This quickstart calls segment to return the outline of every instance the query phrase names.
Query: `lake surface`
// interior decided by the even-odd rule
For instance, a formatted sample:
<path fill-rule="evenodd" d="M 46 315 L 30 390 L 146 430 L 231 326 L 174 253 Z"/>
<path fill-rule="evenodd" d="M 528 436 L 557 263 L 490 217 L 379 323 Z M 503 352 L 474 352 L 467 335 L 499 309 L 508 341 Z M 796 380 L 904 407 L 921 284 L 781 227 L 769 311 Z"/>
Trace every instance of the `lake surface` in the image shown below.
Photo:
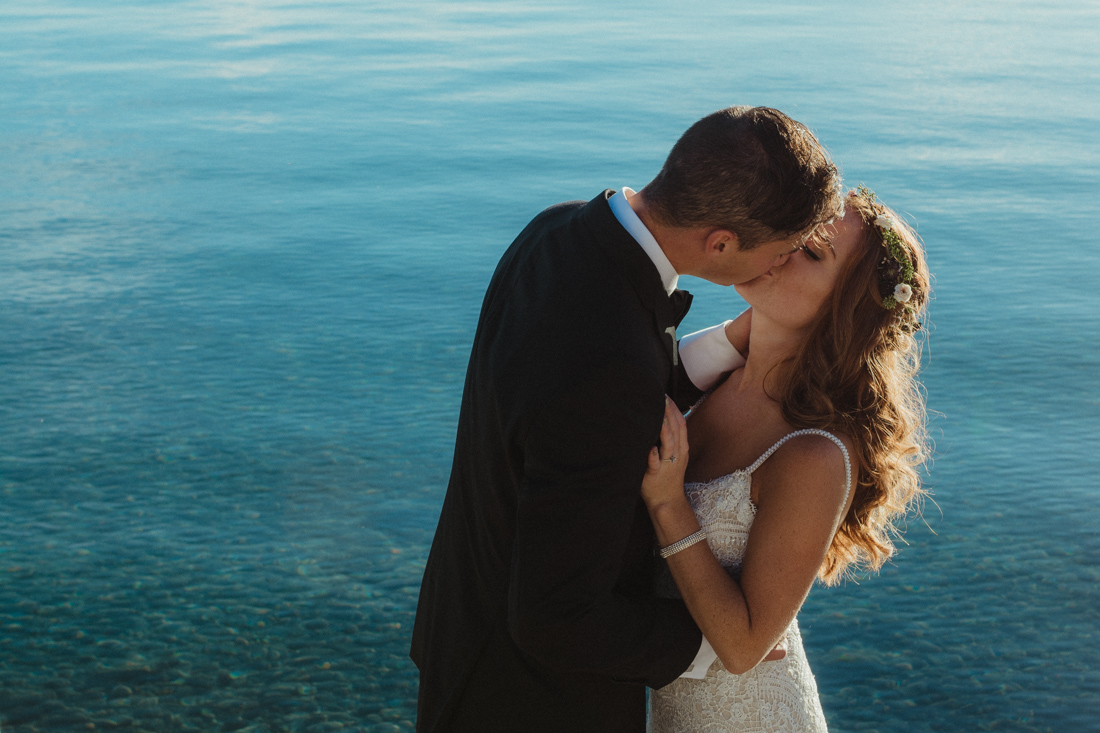
<path fill-rule="evenodd" d="M 830 725 L 834 731 L 1100 731 L 1100 206 L 1100 3 L 934 0 L 896 6 L 694 2 L 592 7 L 592 3 L 173 1 L 150 3 L 0 0 L 0 686 L 2 731 L 401 731 L 413 727 L 417 675 L 406 655 L 418 586 L 448 476 L 462 381 L 482 293 L 502 249 L 546 205 L 647 182 L 680 132 L 701 115 L 736 102 L 777 106 L 815 129 L 853 184 L 865 182 L 917 224 L 937 278 L 925 378 L 937 447 L 924 519 L 911 519 L 898 558 L 878 576 L 812 593 L 800 619 Z M 733 292 L 695 280 L 689 331 L 731 316 L 741 305 Z"/>

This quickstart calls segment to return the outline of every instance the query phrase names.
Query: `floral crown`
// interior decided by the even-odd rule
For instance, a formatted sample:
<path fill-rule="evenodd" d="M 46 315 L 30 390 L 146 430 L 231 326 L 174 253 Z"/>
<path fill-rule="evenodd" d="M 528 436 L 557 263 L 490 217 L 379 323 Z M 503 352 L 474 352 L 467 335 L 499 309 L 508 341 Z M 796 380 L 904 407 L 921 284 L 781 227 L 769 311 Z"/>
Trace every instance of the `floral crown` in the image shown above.
<path fill-rule="evenodd" d="M 884 297 L 882 303 L 883 308 L 893 311 L 899 304 L 904 305 L 910 301 L 913 295 L 914 268 L 896 228 L 897 224 L 895 220 L 876 199 L 875 193 L 862 184 L 855 191 L 867 201 L 875 216 L 873 223 L 880 232 L 886 253 L 879 265 L 880 279 L 885 291 L 889 292 L 892 285 L 892 292 Z M 905 305 L 905 309 L 910 312 L 913 307 Z"/>

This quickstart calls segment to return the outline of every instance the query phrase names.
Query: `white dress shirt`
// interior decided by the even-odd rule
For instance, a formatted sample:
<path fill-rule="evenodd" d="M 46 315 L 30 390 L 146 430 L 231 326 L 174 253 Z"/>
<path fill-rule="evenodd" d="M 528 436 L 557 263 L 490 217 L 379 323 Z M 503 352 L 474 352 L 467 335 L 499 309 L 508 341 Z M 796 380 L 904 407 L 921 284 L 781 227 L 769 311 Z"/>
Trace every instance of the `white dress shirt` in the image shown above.
<path fill-rule="evenodd" d="M 713 387 L 721 375 L 745 364 L 745 359 L 730 343 L 725 334 L 726 322 L 684 336 L 679 342 L 679 356 L 689 377 L 695 386 L 704 391 Z M 670 294 L 676 289 L 679 276 L 657 241 L 631 207 L 627 197 L 635 194 L 632 189 L 624 187 L 609 199 L 612 212 L 620 223 L 640 245 L 653 262 L 659 273 L 666 291 Z M 696 679 L 703 679 L 717 655 L 708 640 L 703 636 L 700 649 L 692 664 L 680 677 Z"/>
<path fill-rule="evenodd" d="M 745 360 L 726 338 L 724 328 L 730 321 L 725 322 L 687 335 L 679 339 L 679 356 L 692 383 L 701 390 L 706 391 L 715 385 L 721 376 L 743 365 Z M 656 240 L 631 207 L 627 198 L 635 193 L 632 189 L 625 187 L 608 200 L 614 216 L 639 244 L 657 268 L 666 291 L 670 294 L 677 288 L 679 276 Z"/>

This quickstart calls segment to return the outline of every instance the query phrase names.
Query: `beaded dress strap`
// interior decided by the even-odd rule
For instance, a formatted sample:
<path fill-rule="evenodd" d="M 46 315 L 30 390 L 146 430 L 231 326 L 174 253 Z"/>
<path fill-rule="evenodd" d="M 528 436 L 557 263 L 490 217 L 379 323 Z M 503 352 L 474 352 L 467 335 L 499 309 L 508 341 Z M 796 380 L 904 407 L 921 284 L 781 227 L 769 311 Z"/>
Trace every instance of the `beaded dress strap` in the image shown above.
<path fill-rule="evenodd" d="M 717 388 L 713 388 L 703 393 L 701 397 L 690 407 L 683 413 L 684 417 L 686 418 L 692 415 L 714 391 Z"/>
<path fill-rule="evenodd" d="M 790 433 L 781 439 L 744 471 L 750 475 L 758 468 L 780 447 L 791 438 L 807 435 L 818 435 L 828 438 L 838 446 L 842 453 L 845 465 L 845 481 L 846 491 L 843 503 L 846 505 L 851 486 L 851 470 L 849 454 L 843 442 L 831 433 L 818 429 L 803 429 Z"/>

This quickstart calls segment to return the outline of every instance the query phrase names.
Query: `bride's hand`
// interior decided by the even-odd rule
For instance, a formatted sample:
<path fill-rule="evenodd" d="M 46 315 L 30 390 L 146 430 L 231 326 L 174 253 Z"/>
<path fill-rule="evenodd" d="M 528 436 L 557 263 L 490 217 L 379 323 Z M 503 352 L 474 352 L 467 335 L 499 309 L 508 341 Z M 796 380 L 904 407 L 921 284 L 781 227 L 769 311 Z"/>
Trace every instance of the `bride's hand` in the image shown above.
<path fill-rule="evenodd" d="M 692 529 L 687 529 L 685 534 L 683 516 L 694 529 L 699 527 L 684 494 L 683 482 L 689 455 L 686 420 L 674 403 L 666 397 L 665 416 L 660 437 L 661 445 L 652 449 L 649 458 L 647 470 L 643 479 L 641 493 L 653 520 L 660 541 L 664 544 L 691 533 Z M 782 643 L 766 655 L 762 661 L 779 661 L 787 655 Z M 674 515 L 680 516 L 679 526 L 672 527 L 662 526 L 662 519 L 668 520 Z M 661 537 L 669 533 L 670 537 Z"/>
<path fill-rule="evenodd" d="M 685 419 L 673 401 L 666 397 L 665 415 L 660 437 L 661 445 L 652 449 L 650 453 L 647 468 L 642 484 L 641 495 L 647 506 L 651 508 L 657 505 L 684 499 L 683 486 L 684 478 L 689 456 L 689 449 L 686 424 Z"/>

